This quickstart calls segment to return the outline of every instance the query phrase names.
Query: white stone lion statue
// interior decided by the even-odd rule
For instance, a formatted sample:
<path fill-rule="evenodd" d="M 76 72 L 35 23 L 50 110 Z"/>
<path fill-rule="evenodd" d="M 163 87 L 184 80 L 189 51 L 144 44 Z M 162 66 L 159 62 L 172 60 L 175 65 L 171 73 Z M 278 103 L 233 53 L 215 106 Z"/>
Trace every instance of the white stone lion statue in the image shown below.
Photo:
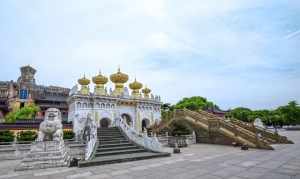
<path fill-rule="evenodd" d="M 43 122 L 41 122 L 39 129 L 37 141 L 63 141 L 63 130 L 61 114 L 62 113 L 58 110 L 60 109 L 53 108 L 49 108 L 45 113 L 45 117 Z"/>

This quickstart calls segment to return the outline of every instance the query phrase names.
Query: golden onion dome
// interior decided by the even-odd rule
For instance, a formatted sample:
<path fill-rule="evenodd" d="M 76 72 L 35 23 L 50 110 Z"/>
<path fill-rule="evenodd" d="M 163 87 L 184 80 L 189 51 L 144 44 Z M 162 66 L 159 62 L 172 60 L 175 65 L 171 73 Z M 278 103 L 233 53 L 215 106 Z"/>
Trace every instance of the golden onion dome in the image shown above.
<path fill-rule="evenodd" d="M 141 91 L 145 94 L 147 94 L 151 93 L 151 89 L 150 89 L 147 87 L 146 87 Z"/>
<path fill-rule="evenodd" d="M 85 77 L 85 74 L 84 77 L 80 79 L 78 79 L 78 83 L 81 85 L 89 85 L 90 84 L 90 80 Z"/>
<path fill-rule="evenodd" d="M 120 69 L 121 68 L 119 68 L 117 73 L 110 75 L 110 80 L 114 83 L 126 83 L 128 80 L 129 76 L 126 74 L 121 72 Z"/>
<path fill-rule="evenodd" d="M 129 85 L 130 89 L 134 90 L 138 90 L 142 88 L 143 87 L 142 83 L 141 83 L 137 81 L 136 80 L 135 78 L 134 82 L 130 83 Z"/>
<path fill-rule="evenodd" d="M 98 84 L 103 84 L 103 85 L 107 83 L 108 82 L 108 78 L 102 75 L 100 71 L 98 75 L 93 77 L 92 79 L 93 83 Z"/>

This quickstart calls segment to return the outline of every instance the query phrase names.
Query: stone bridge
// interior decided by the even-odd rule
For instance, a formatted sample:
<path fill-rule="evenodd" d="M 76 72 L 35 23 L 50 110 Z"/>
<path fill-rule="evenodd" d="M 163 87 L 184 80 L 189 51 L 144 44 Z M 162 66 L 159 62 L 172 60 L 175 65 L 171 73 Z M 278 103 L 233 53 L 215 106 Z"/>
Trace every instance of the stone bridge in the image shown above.
<path fill-rule="evenodd" d="M 281 136 L 276 133 L 255 127 L 252 124 L 240 122 L 236 120 L 232 120 L 228 121 L 222 118 L 210 113 L 200 110 L 196 112 L 185 109 L 177 109 L 169 114 L 169 121 L 165 126 L 169 125 L 174 122 L 178 121 L 186 123 L 191 128 L 195 131 L 197 138 L 197 143 L 206 143 L 219 144 L 230 145 L 234 142 L 238 144 L 246 144 L 250 147 L 264 149 L 273 150 L 271 144 L 278 143 L 293 143 L 285 137 Z"/>

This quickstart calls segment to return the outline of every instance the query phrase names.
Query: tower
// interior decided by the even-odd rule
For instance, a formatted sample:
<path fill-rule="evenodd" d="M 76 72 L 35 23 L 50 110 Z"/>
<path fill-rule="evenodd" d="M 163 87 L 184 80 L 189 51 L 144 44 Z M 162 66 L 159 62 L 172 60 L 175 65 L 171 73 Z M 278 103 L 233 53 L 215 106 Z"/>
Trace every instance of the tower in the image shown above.
<path fill-rule="evenodd" d="M 20 68 L 21 74 L 21 75 L 18 79 L 18 83 L 21 84 L 35 84 L 35 80 L 34 76 L 36 72 L 36 70 L 32 67 L 28 65 L 26 66 L 24 66 Z"/>
<path fill-rule="evenodd" d="M 129 76 L 126 74 L 121 72 L 120 69 L 121 68 L 118 68 L 118 72 L 114 74 L 110 75 L 110 79 L 115 85 L 115 90 L 114 88 L 113 95 L 116 96 L 121 96 L 123 94 L 124 90 L 124 85 L 128 80 Z"/>
<path fill-rule="evenodd" d="M 95 85 L 94 92 L 95 95 L 107 95 L 106 91 L 105 90 L 104 85 L 108 82 L 108 78 L 102 75 L 100 71 L 99 74 L 97 76 L 93 77 L 93 79 L 92 80 Z"/>

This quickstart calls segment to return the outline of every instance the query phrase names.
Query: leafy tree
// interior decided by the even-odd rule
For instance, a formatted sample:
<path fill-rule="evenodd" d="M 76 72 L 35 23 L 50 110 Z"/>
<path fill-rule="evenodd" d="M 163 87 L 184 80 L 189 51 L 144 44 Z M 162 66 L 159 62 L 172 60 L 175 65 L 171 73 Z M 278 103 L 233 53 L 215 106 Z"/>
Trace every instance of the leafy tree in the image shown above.
<path fill-rule="evenodd" d="M 186 124 L 179 121 L 177 122 L 172 123 L 171 128 L 170 126 L 171 130 L 171 135 L 174 136 L 188 135 L 192 133 L 192 131 Z"/>
<path fill-rule="evenodd" d="M 296 101 L 292 101 L 287 104 L 289 105 L 284 106 L 280 106 L 277 110 L 282 116 L 285 122 L 285 124 L 290 124 L 294 125 L 296 124 L 300 124 L 300 108 L 297 103 Z"/>
<path fill-rule="evenodd" d="M 36 105 L 34 104 L 30 104 L 23 107 L 24 108 L 19 109 L 16 111 L 9 112 L 5 117 L 6 122 L 11 123 L 17 122 L 15 121 L 17 120 L 30 120 L 34 118 L 36 114 L 36 113 L 40 111 L 40 108 Z"/>
<path fill-rule="evenodd" d="M 253 120 L 254 116 L 251 116 L 252 112 L 250 109 L 242 107 L 237 107 L 239 108 L 236 108 L 230 111 L 230 116 L 236 119 L 246 122 L 251 122 Z"/>
<path fill-rule="evenodd" d="M 185 98 L 184 98 L 175 105 L 175 108 L 180 109 L 187 108 L 187 109 L 196 111 L 197 110 L 205 110 L 209 109 L 218 108 L 218 106 L 214 105 L 214 103 L 209 101 L 205 98 L 200 96 L 193 96 L 195 97 Z"/>

